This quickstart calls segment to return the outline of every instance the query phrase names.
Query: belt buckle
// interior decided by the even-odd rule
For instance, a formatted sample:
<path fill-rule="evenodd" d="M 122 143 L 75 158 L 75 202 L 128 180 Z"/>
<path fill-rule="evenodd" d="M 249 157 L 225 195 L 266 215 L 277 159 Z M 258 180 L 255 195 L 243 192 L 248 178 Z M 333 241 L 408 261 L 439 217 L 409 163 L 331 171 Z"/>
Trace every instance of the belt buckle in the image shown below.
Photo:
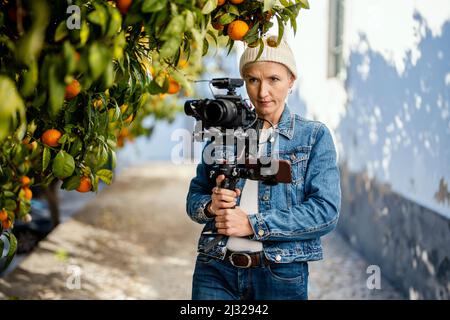
<path fill-rule="evenodd" d="M 229 258 L 230 262 L 230 263 L 234 266 L 238 268 L 247 268 L 251 267 L 252 263 L 252 261 L 250 255 L 246 253 L 240 253 L 235 252 L 231 253 L 231 254 Z M 234 264 L 233 257 L 235 255 L 241 255 L 246 257 L 248 261 L 246 266 L 239 266 Z"/>

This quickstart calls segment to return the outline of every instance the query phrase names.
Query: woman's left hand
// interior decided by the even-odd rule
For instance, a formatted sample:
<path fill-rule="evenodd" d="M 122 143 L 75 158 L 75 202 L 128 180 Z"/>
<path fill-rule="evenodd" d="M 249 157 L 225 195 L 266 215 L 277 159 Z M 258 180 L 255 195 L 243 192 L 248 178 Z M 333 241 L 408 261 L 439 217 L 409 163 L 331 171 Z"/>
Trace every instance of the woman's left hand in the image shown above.
<path fill-rule="evenodd" d="M 234 207 L 236 208 L 230 209 L 231 208 L 224 209 L 220 209 L 216 211 L 215 224 L 219 234 L 223 234 L 229 236 L 242 237 L 251 235 L 254 233 L 252 228 L 248 219 L 247 213 L 242 210 L 239 206 Z"/>

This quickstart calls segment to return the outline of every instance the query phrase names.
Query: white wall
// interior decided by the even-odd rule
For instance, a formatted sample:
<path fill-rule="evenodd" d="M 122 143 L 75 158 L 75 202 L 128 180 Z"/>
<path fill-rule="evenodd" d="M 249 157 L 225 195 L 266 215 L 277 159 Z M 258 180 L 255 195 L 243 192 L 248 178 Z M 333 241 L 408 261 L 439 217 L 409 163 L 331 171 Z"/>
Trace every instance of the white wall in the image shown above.
<path fill-rule="evenodd" d="M 343 53 L 347 71 L 357 70 L 349 76 L 345 71 L 339 79 L 327 79 L 328 1 L 312 1 L 310 10 L 301 11 L 298 20 L 299 29 L 296 37 L 289 33 L 288 38 L 297 57 L 300 76 L 298 82 L 300 98 L 306 103 L 307 117 L 320 120 L 333 130 L 341 160 L 345 158 L 351 170 L 357 172 L 365 170 L 372 177 L 391 186 L 395 191 L 450 218 L 450 203 L 437 203 L 436 195 L 440 180 L 450 182 L 450 153 L 444 150 L 450 149 L 449 93 L 450 79 L 449 53 L 450 42 L 441 41 L 436 43 L 426 44 L 443 35 L 443 28 L 450 20 L 450 0 L 345 0 L 344 46 Z M 356 137 L 364 137 L 360 130 L 370 131 L 365 147 L 351 148 L 347 134 L 354 133 Z M 434 128 L 421 127 L 419 112 L 425 114 Z M 389 84 L 392 88 L 383 88 L 384 80 L 378 73 L 387 71 L 390 77 Z M 357 65 L 351 65 L 350 59 L 352 55 L 360 58 Z M 384 92 L 392 97 L 384 101 L 378 96 Z M 365 81 L 379 77 L 379 84 Z M 346 131 L 342 133 L 342 124 L 346 118 Z M 353 131 L 348 119 L 354 120 Z M 398 99 L 394 100 L 397 92 L 394 87 L 398 87 Z M 427 48 L 427 57 L 421 47 Z M 353 118 L 349 112 L 357 113 Z M 420 89 L 415 88 L 418 82 Z"/>

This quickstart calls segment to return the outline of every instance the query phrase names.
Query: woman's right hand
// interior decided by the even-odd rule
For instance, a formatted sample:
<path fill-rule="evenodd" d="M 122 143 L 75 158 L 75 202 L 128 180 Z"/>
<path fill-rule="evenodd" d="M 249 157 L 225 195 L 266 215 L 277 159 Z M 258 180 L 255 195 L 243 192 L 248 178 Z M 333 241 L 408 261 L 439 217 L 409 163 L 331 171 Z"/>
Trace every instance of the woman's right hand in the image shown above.
<path fill-rule="evenodd" d="M 225 175 L 219 175 L 216 179 L 216 186 L 212 190 L 212 194 L 211 198 L 212 200 L 207 209 L 211 213 L 215 215 L 217 210 L 222 209 L 232 208 L 236 206 L 237 202 L 237 198 L 240 194 L 240 190 L 235 188 L 235 191 L 219 187 L 224 179 L 225 179 Z"/>

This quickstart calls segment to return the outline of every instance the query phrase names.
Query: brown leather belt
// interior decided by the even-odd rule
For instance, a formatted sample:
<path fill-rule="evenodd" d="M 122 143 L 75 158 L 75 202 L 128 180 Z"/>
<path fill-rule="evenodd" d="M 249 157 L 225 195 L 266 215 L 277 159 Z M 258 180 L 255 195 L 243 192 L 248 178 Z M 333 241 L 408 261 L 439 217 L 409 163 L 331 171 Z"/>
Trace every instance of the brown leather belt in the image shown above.
<path fill-rule="evenodd" d="M 234 266 L 240 268 L 248 268 L 257 267 L 270 264 L 270 262 L 265 256 L 263 252 L 246 253 L 242 252 L 235 252 L 228 249 L 225 256 L 225 261 L 229 262 Z"/>

